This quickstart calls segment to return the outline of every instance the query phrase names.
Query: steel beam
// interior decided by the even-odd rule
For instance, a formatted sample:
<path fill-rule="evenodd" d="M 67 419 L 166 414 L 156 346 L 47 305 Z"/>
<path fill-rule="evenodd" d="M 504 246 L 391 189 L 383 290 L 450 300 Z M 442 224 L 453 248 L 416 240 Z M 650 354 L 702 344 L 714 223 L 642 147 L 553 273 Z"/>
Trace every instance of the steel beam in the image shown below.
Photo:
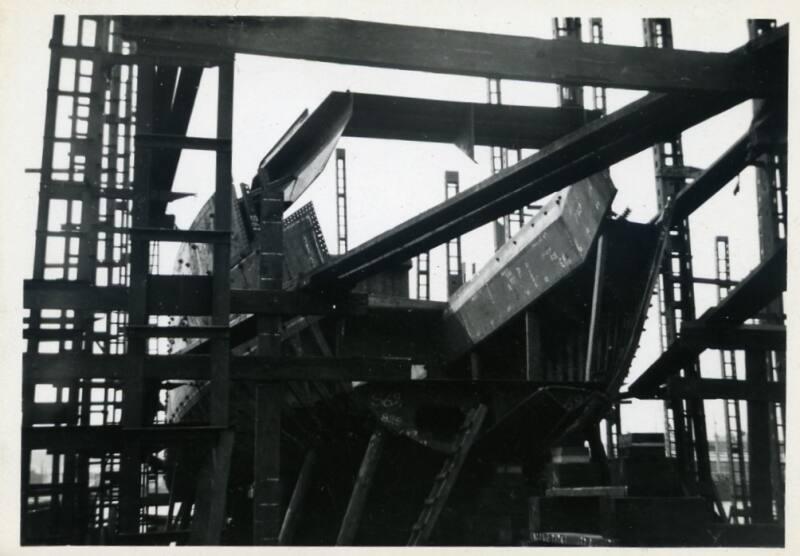
<path fill-rule="evenodd" d="M 783 129 L 785 135 L 786 119 L 786 114 L 773 113 L 767 117 L 754 122 L 753 127 L 738 140 L 722 155 L 696 178 L 692 183 L 681 190 L 675 198 L 672 217 L 676 222 L 686 218 L 720 190 L 750 164 L 754 162 L 765 150 L 768 146 L 763 142 L 756 140 L 759 135 L 778 129 Z"/>
<path fill-rule="evenodd" d="M 786 289 L 786 245 L 784 241 L 769 258 L 764 261 L 734 288 L 720 304 L 708 310 L 697 320 L 698 326 L 736 327 L 756 313 Z M 695 346 L 688 346 L 680 339 L 670 346 L 629 388 L 630 393 L 636 395 L 649 395 L 672 374 L 678 371 L 689 355 L 697 356 L 703 348 Z"/>
<path fill-rule="evenodd" d="M 353 97 L 353 112 L 342 136 L 434 142 L 458 143 L 468 129 L 476 145 L 538 149 L 600 117 L 599 111 L 576 108 L 555 108 L 448 101 L 357 93 L 351 93 Z M 348 93 L 331 93 L 331 95 L 343 95 Z"/>
<path fill-rule="evenodd" d="M 236 356 L 231 358 L 231 379 L 261 382 L 290 380 L 343 381 L 396 381 L 411 380 L 411 360 L 405 358 L 344 357 L 268 357 Z M 131 362 L 126 356 L 77 353 L 51 354 L 25 353 L 23 357 L 23 369 L 26 381 L 37 383 L 58 383 L 79 378 L 103 378 L 115 381 L 124 378 L 131 367 Z M 164 381 L 175 380 L 208 380 L 211 376 L 210 356 L 201 354 L 185 355 L 149 355 L 144 357 L 144 379 Z"/>
<path fill-rule="evenodd" d="M 731 92 L 760 96 L 772 91 L 777 81 L 760 67 L 758 55 L 742 49 L 729 54 L 674 50 L 666 51 L 637 47 L 596 44 L 377 23 L 339 19 L 295 17 L 123 17 L 123 31 L 145 49 L 150 41 L 171 45 L 178 54 L 198 48 L 211 48 L 252 54 L 410 70 L 506 79 L 659 91 L 679 91 Z"/>
<path fill-rule="evenodd" d="M 675 198 L 672 218 L 676 221 L 681 221 L 686 218 L 701 206 L 735 177 L 751 162 L 751 151 L 753 147 L 750 143 L 750 136 L 749 131 L 737 141 L 693 182 L 680 191 Z"/>
<path fill-rule="evenodd" d="M 746 381 L 726 379 L 720 379 L 673 377 L 667 383 L 666 391 L 668 396 L 683 398 L 717 399 L 726 400 L 751 400 L 763 402 L 785 402 L 786 396 L 785 384 L 772 382 L 756 385 L 751 384 Z"/>
<path fill-rule="evenodd" d="M 145 427 L 97 426 L 37 427 L 22 429 L 31 449 L 44 449 L 56 451 L 70 450 L 103 453 L 118 451 L 124 446 L 132 442 L 155 448 L 162 447 L 173 447 L 177 445 L 196 446 L 202 443 L 213 443 L 225 429 L 219 427 L 197 426 L 175 426 L 160 425 Z"/>
<path fill-rule="evenodd" d="M 770 423 L 769 404 L 765 401 L 750 398 L 747 402 L 747 430 L 749 465 L 749 484 L 751 516 L 752 521 L 756 523 L 773 522 L 773 478 L 771 474 Z M 747 383 L 755 390 L 769 387 L 768 378 L 767 352 L 760 350 L 747 350 L 746 355 L 746 367 Z"/>
<path fill-rule="evenodd" d="M 404 260 L 480 226 L 606 168 L 650 146 L 660 139 L 671 136 L 733 106 L 747 97 L 740 95 L 688 95 L 674 94 L 651 94 L 602 119 L 590 123 L 509 168 L 497 173 L 446 201 L 349 251 L 346 255 L 319 267 L 303 280 L 301 286 L 311 288 L 323 288 L 337 282 L 354 283 L 394 262 Z"/>
<path fill-rule="evenodd" d="M 741 325 L 737 327 L 709 324 L 696 321 L 686 321 L 681 328 L 681 340 L 686 346 L 698 347 L 704 349 L 741 350 L 752 348 L 784 351 L 786 347 L 786 328 L 782 325 Z"/>
<path fill-rule="evenodd" d="M 259 313 L 282 315 L 363 314 L 368 311 L 368 303 L 390 307 L 395 301 L 377 297 L 371 302 L 366 294 L 350 293 L 336 298 L 324 297 L 303 292 L 271 292 L 259 290 L 243 290 L 233 289 L 231 293 L 231 313 Z M 128 288 L 121 286 L 94 286 L 84 282 L 61 280 L 26 280 L 23 289 L 23 307 L 30 310 L 48 309 L 102 311 L 126 310 L 128 301 Z M 212 277 L 183 275 L 178 276 L 150 275 L 147 285 L 147 313 L 155 315 L 174 315 L 203 316 L 211 313 Z"/>

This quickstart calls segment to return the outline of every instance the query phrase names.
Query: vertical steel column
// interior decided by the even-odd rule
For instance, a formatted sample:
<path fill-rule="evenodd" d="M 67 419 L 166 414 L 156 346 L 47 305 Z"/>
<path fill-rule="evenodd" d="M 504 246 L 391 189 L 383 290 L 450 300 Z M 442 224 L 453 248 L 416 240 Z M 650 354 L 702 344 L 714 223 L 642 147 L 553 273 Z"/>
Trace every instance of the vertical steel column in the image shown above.
<path fill-rule="evenodd" d="M 205 468 L 201 473 L 198 485 L 190 540 L 194 544 L 219 544 L 226 513 L 227 484 L 234 433 L 225 430 L 211 451 Z M 233 196 L 231 148 L 233 128 L 234 56 L 228 54 L 218 65 L 217 138 L 229 147 L 216 149 L 214 208 L 214 231 L 230 232 L 232 228 L 232 200 Z M 212 426 L 227 427 L 229 423 L 230 387 L 230 338 L 226 335 L 210 339 L 211 386 L 210 391 L 210 421 Z M 230 240 L 213 244 L 212 297 L 212 326 L 228 327 L 230 322 Z"/>
<path fill-rule="evenodd" d="M 770 256 L 779 242 L 786 239 L 787 212 L 786 165 L 786 154 L 783 148 L 773 147 L 756 160 L 756 189 L 760 255 L 762 260 Z M 769 406 L 770 424 L 770 444 L 772 472 L 772 485 L 775 504 L 775 518 L 782 522 L 784 518 L 784 482 L 785 412 L 783 404 L 776 403 Z M 786 355 L 784 350 L 780 352 L 766 352 L 768 370 L 767 381 L 785 383 L 786 367 Z M 782 324 L 784 320 L 783 298 L 780 296 L 768 305 L 760 321 L 773 324 Z M 749 37 L 751 40 L 774 30 L 777 26 L 776 21 L 771 19 L 749 19 L 748 24 Z M 770 100 L 755 99 L 753 103 L 753 111 L 756 117 Z"/>
<path fill-rule="evenodd" d="M 336 207 L 337 229 L 337 250 L 338 254 L 343 254 L 347 252 L 348 248 L 348 231 L 347 208 L 346 156 L 346 151 L 342 148 L 336 148 L 336 173 L 335 177 L 336 183 Z"/>
<path fill-rule="evenodd" d="M 87 113 L 83 120 L 76 106 L 73 112 L 73 138 L 78 135 L 77 122 L 85 122 L 85 148 L 78 148 L 77 144 L 73 145 L 71 154 L 73 162 L 79 154 L 83 161 L 84 186 L 81 200 L 80 237 L 78 243 L 77 280 L 92 284 L 96 283 L 98 262 L 97 251 L 100 212 L 98 190 L 101 184 L 105 98 L 108 87 L 104 56 L 97 56 L 91 63 L 91 70 L 87 75 L 81 72 L 81 61 L 76 68 L 77 83 L 86 76 L 91 80 Z M 88 457 L 84 454 L 74 452 L 65 454 L 64 484 L 66 488 L 64 506 L 67 512 L 73 542 L 83 542 L 88 520 Z M 79 44 L 98 53 L 106 53 L 109 30 L 109 18 L 94 18 L 80 17 L 79 22 Z M 85 401 L 82 408 L 87 408 L 91 390 L 91 380 L 79 378 L 73 381 L 69 389 L 74 412 L 74 424 L 88 424 L 88 415 L 81 413 L 80 401 Z M 75 327 L 92 334 L 95 317 L 94 312 L 75 310 Z M 84 28 L 87 22 L 93 23 L 95 28 L 92 46 L 84 45 Z M 74 350 L 89 354 L 93 353 L 94 343 L 90 338 L 81 345 L 73 346 Z M 108 341 L 100 343 L 103 351 L 108 350 Z M 66 256 L 70 256 L 70 245 L 65 245 Z"/>
<path fill-rule="evenodd" d="M 505 242 L 510 235 L 510 219 L 509 214 L 495 220 L 494 226 L 495 250 L 499 249 Z M 495 174 L 508 166 L 508 154 L 506 148 L 494 146 L 490 146 L 491 173 Z M 490 104 L 502 104 L 501 80 L 497 78 L 487 78 L 487 99 Z"/>
<path fill-rule="evenodd" d="M 553 39 L 559 39 L 572 40 L 580 42 L 582 40 L 581 33 L 581 18 L 567 17 L 565 18 L 553 18 Z M 558 98 L 558 104 L 562 107 L 572 107 L 583 108 L 583 88 L 580 86 L 565 86 L 557 84 Z M 602 26 L 601 28 L 601 41 L 602 39 Z"/>
<path fill-rule="evenodd" d="M 141 442 L 137 441 L 126 443 L 123 449 L 120 471 L 120 501 L 119 506 L 120 532 L 128 534 L 139 533 Z M 140 335 L 130 335 L 128 342 L 128 355 L 131 365 L 123 384 L 124 390 L 122 418 L 122 425 L 127 428 L 138 428 L 143 426 L 144 362 L 148 347 L 148 339 Z M 146 304 L 146 294 L 149 271 L 149 241 L 145 238 L 133 236 L 131 240 L 129 303 L 129 325 L 144 326 L 149 325 Z M 133 188 L 132 226 L 146 229 L 150 223 L 151 171 L 152 151 L 137 142 L 135 153 L 135 172 Z M 138 63 L 138 76 L 136 126 L 137 135 L 153 132 L 153 100 L 155 85 L 155 66 L 151 63 Z"/>
<path fill-rule="evenodd" d="M 254 545 L 277 545 L 282 522 L 280 471 L 280 450 L 281 406 L 283 399 L 283 389 L 280 383 L 258 384 L 256 395 L 254 453 L 253 538 Z M 259 242 L 259 289 L 276 292 L 282 291 L 282 277 L 284 257 L 283 232 L 283 194 L 280 188 L 268 188 L 266 179 L 262 182 L 261 191 Z M 260 357 L 276 357 L 280 355 L 281 321 L 280 316 L 259 314 L 257 318 L 258 344 L 257 352 Z"/>
<path fill-rule="evenodd" d="M 690 238 L 688 220 L 676 224 L 669 232 L 667 256 L 661 270 L 662 333 L 669 344 L 677 339 L 681 323 L 685 320 L 694 320 L 695 316 Z M 675 449 L 684 479 L 690 482 L 697 481 L 707 496 L 712 497 L 713 493 L 703 401 L 696 399 L 681 400 L 673 398 L 666 409 L 672 416 L 671 420 L 675 428 Z M 679 135 L 675 139 L 654 145 L 654 157 L 658 206 L 661 211 L 686 185 L 681 139 Z M 645 45 L 654 48 L 673 48 L 670 19 L 643 19 Z M 681 374 L 688 377 L 700 378 L 699 362 L 695 360 L 684 368 Z M 670 440 L 670 430 L 665 436 Z"/>
<path fill-rule="evenodd" d="M 593 108 L 596 110 L 600 110 L 604 115 L 607 113 L 606 90 L 604 87 L 592 87 L 592 92 Z M 604 40 L 603 31 L 603 24 L 601 18 L 590 18 L 590 42 L 593 44 L 603 44 Z"/>
<path fill-rule="evenodd" d="M 452 295 L 464 282 L 464 275 L 462 267 L 462 261 L 461 238 L 457 237 L 446 242 L 447 292 L 448 297 Z M 449 199 L 459 193 L 459 176 L 458 172 L 452 171 L 445 171 L 445 200 Z"/>
<path fill-rule="evenodd" d="M 212 389 L 211 400 L 211 425 L 227 426 L 229 421 L 229 408 L 230 386 L 229 372 L 230 352 L 230 340 L 228 336 L 212 339 L 210 348 L 211 352 Z M 226 241 L 213 244 L 212 307 L 212 326 L 228 326 L 230 317 L 230 242 Z M 214 231 L 230 232 L 232 228 L 232 150 L 219 148 L 216 152 L 216 177 L 214 201 Z M 217 121 L 217 138 L 231 141 L 233 133 L 234 59 L 230 55 L 230 59 L 219 63 Z"/>
<path fill-rule="evenodd" d="M 750 500 L 752 521 L 757 523 L 773 522 L 773 500 L 770 445 L 770 420 L 769 403 L 764 401 L 747 400 L 747 414 Z M 767 355 L 765 351 L 759 350 L 746 350 L 746 368 L 747 382 L 753 386 L 754 390 L 765 386 L 768 376 Z"/>

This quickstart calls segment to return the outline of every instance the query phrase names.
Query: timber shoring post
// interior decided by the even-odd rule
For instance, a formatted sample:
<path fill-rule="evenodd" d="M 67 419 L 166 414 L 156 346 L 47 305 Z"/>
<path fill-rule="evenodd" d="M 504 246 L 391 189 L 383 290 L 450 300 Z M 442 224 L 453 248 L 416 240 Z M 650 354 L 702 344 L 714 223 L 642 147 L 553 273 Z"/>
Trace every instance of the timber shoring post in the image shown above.
<path fill-rule="evenodd" d="M 592 374 L 596 369 L 593 363 L 595 359 L 595 352 L 597 351 L 598 335 L 597 331 L 599 315 L 601 309 L 604 272 L 606 253 L 604 236 L 602 234 L 598 239 L 597 246 L 594 278 L 590 319 L 585 366 L 585 371 L 584 382 L 591 382 Z"/>
<path fill-rule="evenodd" d="M 220 433 L 220 437 L 207 456 L 207 461 L 201 470 L 197 490 L 195 502 L 195 514 L 192 520 L 189 543 L 193 545 L 219 545 L 226 514 L 226 499 L 231 457 L 234 440 L 234 431 L 227 430 Z"/>
<path fill-rule="evenodd" d="M 298 476 L 290 501 L 288 505 L 280 531 L 278 541 L 278 545 L 291 545 L 300 518 L 299 515 L 309 488 L 311 475 L 316 461 L 316 455 L 315 451 L 311 450 L 306 455 Z"/>
<path fill-rule="evenodd" d="M 336 545 L 352 545 L 355 539 L 367 499 L 372 485 L 372 481 L 382 452 L 385 434 L 381 428 L 377 428 L 369 440 L 358 474 L 336 541 Z"/>

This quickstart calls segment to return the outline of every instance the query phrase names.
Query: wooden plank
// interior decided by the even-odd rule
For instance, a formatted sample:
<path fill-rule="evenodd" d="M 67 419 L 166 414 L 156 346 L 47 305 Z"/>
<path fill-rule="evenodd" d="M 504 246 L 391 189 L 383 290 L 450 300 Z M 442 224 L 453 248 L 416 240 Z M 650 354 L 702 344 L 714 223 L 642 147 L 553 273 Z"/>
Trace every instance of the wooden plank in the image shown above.
<path fill-rule="evenodd" d="M 346 546 L 353 545 L 356 537 L 368 496 L 372 486 L 372 482 L 382 453 L 385 432 L 381 428 L 377 428 L 371 437 L 366 448 L 350 498 L 338 534 L 336 542 L 337 546 Z"/>
<path fill-rule="evenodd" d="M 675 50 L 664 50 L 544 39 L 325 18 L 289 17 L 245 17 L 231 18 L 209 17 L 123 17 L 124 33 L 145 45 L 151 40 L 172 44 L 178 52 L 188 52 L 197 47 L 210 47 L 242 53 L 431 72 L 579 85 L 666 91 L 744 92 L 761 95 L 771 90 L 771 76 L 759 70 L 757 57 L 750 52 L 739 50 L 732 55 Z"/>

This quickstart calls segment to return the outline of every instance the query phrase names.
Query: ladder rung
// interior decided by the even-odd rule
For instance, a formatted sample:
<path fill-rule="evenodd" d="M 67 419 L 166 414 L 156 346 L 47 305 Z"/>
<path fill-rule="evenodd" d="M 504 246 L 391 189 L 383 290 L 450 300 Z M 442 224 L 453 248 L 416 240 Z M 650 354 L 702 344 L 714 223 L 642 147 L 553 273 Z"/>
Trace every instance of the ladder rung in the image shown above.
<path fill-rule="evenodd" d="M 132 239 L 186 243 L 196 243 L 219 244 L 228 242 L 230 239 L 231 231 L 203 230 L 186 230 L 159 228 L 130 228 Z"/>
<path fill-rule="evenodd" d="M 137 134 L 135 137 L 137 147 L 146 148 L 159 148 L 182 149 L 224 151 L 231 151 L 231 140 L 222 138 L 211 138 L 189 137 L 180 135 L 160 134 Z"/>

